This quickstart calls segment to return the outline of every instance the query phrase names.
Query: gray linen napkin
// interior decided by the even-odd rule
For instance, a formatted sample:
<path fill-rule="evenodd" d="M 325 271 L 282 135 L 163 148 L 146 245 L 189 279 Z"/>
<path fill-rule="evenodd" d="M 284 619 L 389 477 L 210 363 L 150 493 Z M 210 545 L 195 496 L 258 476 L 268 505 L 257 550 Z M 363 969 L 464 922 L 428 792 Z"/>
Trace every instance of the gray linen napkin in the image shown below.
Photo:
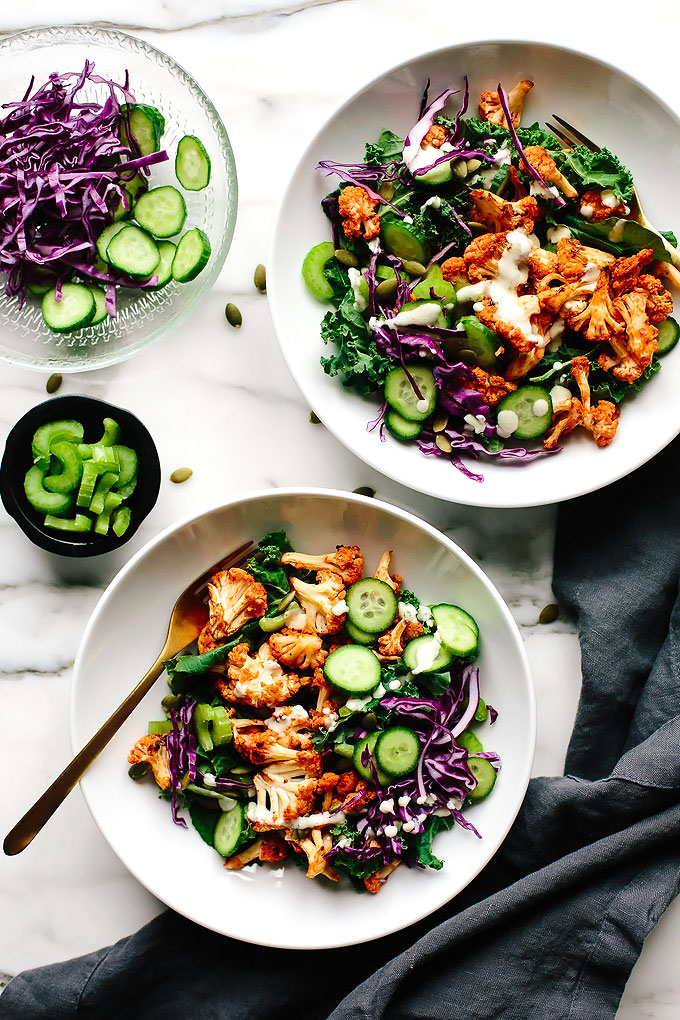
<path fill-rule="evenodd" d="M 679 441 L 643 469 L 604 491 L 563 505 L 559 513 L 553 588 L 562 605 L 578 617 L 584 684 L 564 777 L 533 779 L 516 823 L 494 860 L 467 890 L 441 911 L 408 930 L 367 945 L 319 953 L 282 951 L 250 946 L 215 935 L 168 911 L 114 946 L 72 961 L 19 974 L 0 997 L 0 1020 L 59 1020 L 76 1017 L 103 1020 L 142 1016 L 147 1020 L 282 1020 L 291 1017 L 317 1020 L 611 1020 L 643 941 L 680 887 L 680 500 Z"/>

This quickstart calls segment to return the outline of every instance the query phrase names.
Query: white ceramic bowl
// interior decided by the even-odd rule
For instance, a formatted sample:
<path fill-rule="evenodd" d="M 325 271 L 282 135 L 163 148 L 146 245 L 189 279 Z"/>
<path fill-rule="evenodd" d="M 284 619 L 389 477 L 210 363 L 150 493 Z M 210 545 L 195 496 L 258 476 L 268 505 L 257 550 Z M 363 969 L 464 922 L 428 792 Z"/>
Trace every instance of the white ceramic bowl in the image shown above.
<path fill-rule="evenodd" d="M 415 444 L 404 444 L 390 437 L 381 444 L 377 431 L 367 432 L 366 423 L 376 417 L 378 404 L 354 395 L 322 372 L 318 359 L 326 352 L 319 335 L 319 322 L 327 309 L 309 296 L 299 272 L 306 251 L 319 241 L 330 239 L 329 223 L 319 207 L 320 199 L 337 185 L 337 178 L 326 178 L 314 170 L 319 160 L 362 161 L 365 141 L 375 139 L 384 125 L 404 135 L 416 119 L 424 83 L 431 76 L 431 97 L 447 87 L 458 88 L 465 73 L 470 77 L 471 112 L 481 91 L 502 82 L 510 87 L 523 77 L 536 82 L 527 102 L 524 123 L 543 122 L 555 111 L 619 155 L 633 172 L 649 218 L 661 229 L 680 230 L 680 192 L 669 183 L 680 177 L 680 123 L 674 113 L 641 84 L 617 68 L 564 48 L 529 42 L 479 42 L 452 47 L 421 56 L 388 72 L 348 100 L 318 133 L 300 159 L 282 199 L 268 264 L 268 293 L 275 330 L 291 373 L 310 405 L 334 435 L 367 464 L 411 488 L 454 502 L 493 507 L 529 506 L 560 501 L 599 488 L 632 471 L 656 454 L 680 432 L 680 412 L 677 405 L 680 346 L 665 358 L 662 371 L 639 393 L 624 403 L 616 440 L 602 451 L 582 429 L 567 438 L 562 453 L 524 465 L 483 460 L 469 464 L 486 479 L 481 483 L 468 479 L 446 460 L 422 455 Z"/>
<path fill-rule="evenodd" d="M 286 948 L 328 948 L 373 939 L 405 927 L 437 909 L 463 889 L 493 856 L 514 820 L 525 793 L 533 757 L 535 733 L 534 691 L 519 631 L 501 597 L 477 565 L 450 540 L 405 511 L 363 497 L 327 490 L 275 490 L 254 494 L 174 526 L 149 543 L 119 573 L 101 599 L 86 630 L 75 664 L 71 722 L 73 749 L 79 749 L 143 675 L 162 647 L 172 602 L 189 581 L 230 550 L 276 526 L 286 528 L 296 548 L 317 552 L 343 542 L 360 544 L 369 565 L 387 548 L 395 549 L 395 566 L 414 590 L 428 600 L 455 600 L 476 616 L 482 636 L 480 667 L 482 695 L 500 711 L 486 743 L 502 755 L 503 767 L 493 794 L 468 812 L 484 839 L 458 828 L 437 836 L 436 848 L 447 862 L 441 872 L 398 869 L 378 896 L 358 895 L 350 885 L 307 879 L 296 866 L 251 866 L 240 872 L 226 871 L 217 855 L 191 828 L 183 830 L 172 823 L 168 802 L 160 800 L 149 785 L 132 783 L 127 774 L 127 752 L 158 713 L 165 686 L 160 679 L 81 782 L 85 799 L 104 837 L 135 877 L 167 905 L 204 926 L 242 940 Z"/>

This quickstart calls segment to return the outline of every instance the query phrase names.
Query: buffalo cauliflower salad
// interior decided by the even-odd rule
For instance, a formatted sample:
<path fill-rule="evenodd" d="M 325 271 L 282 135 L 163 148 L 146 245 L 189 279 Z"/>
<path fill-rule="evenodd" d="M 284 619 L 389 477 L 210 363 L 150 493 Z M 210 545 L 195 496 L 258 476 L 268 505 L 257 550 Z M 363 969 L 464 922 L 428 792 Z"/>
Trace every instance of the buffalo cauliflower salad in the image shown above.
<path fill-rule="evenodd" d="M 479 837 L 467 810 L 492 792 L 500 766 L 500 756 L 482 745 L 482 731 L 495 722 L 497 712 L 481 698 L 477 667 L 480 637 L 477 622 L 462 608 L 452 604 L 423 605 L 390 568 L 392 552 L 385 551 L 371 574 L 358 547 L 342 545 L 328 555 L 295 552 L 283 530 L 266 534 L 246 566 L 220 571 L 211 578 L 206 621 L 195 653 L 181 655 L 166 663 L 171 692 L 162 701 L 166 718 L 151 723 L 129 753 L 129 775 L 136 780 L 152 775 L 177 824 L 186 828 L 185 812 L 200 836 L 224 858 L 225 868 L 235 870 L 257 862 L 297 861 L 311 878 L 322 876 L 337 883 L 344 874 L 360 889 L 376 893 L 399 864 L 441 869 L 431 844 L 437 832 L 458 825 Z"/>
<path fill-rule="evenodd" d="M 335 351 L 321 360 L 324 371 L 365 397 L 380 397 L 385 403 L 368 427 L 418 445 L 423 454 L 446 458 L 472 479 L 483 481 L 461 458 L 490 457 L 519 464 L 558 451 L 561 438 L 580 427 L 602 448 L 615 438 L 622 401 L 659 370 L 659 358 L 676 344 L 680 331 L 666 284 L 674 273 L 664 240 L 677 244 L 672 233 L 661 235 L 634 220 L 633 176 L 613 153 L 579 145 L 569 148 L 537 123 L 521 127 L 524 102 L 534 83 L 522 80 L 507 94 L 502 87 L 481 93 L 478 117 L 467 117 L 469 94 L 467 77 L 459 93 L 448 89 L 430 103 L 427 82 L 417 121 L 404 140 L 386 128 L 365 148 L 364 163 L 321 162 L 317 169 L 342 181 L 322 202 L 333 236 L 310 250 L 302 266 L 303 277 L 313 296 L 336 307 L 323 317 L 320 336 Z M 447 107 L 460 94 L 458 109 L 452 116 Z"/>

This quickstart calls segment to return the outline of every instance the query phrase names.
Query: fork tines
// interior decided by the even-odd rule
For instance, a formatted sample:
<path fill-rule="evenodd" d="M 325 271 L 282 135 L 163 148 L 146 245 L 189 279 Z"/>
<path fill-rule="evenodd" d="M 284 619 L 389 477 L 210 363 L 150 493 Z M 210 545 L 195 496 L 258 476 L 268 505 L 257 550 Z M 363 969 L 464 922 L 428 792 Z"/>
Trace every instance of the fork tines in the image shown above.
<path fill-rule="evenodd" d="M 594 152 L 600 152 L 600 147 L 581 131 L 556 114 L 552 114 L 554 120 L 557 121 L 561 128 L 554 125 L 546 121 L 546 127 L 570 147 L 577 143 L 581 143 Z"/>

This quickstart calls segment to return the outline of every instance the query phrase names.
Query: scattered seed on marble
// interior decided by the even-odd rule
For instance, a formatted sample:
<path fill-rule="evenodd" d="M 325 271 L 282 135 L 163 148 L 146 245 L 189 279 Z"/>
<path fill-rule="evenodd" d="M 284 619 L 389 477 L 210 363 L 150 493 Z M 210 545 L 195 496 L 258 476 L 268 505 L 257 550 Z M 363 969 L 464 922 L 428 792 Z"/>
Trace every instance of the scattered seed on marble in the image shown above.
<path fill-rule="evenodd" d="M 242 315 L 238 307 L 230 302 L 226 304 L 225 315 L 228 322 L 233 328 L 240 328 L 242 324 Z"/>
<path fill-rule="evenodd" d="M 359 486 L 352 491 L 357 494 L 372 498 L 377 494 L 375 489 L 369 486 Z"/>
<path fill-rule="evenodd" d="M 447 437 L 442 433 L 436 434 L 435 443 L 439 450 L 446 454 L 451 453 L 453 448 L 451 443 Z"/>
<path fill-rule="evenodd" d="M 185 467 L 174 470 L 170 476 L 170 481 L 174 483 L 182 483 L 189 479 L 193 473 L 192 469 Z"/>
<path fill-rule="evenodd" d="M 427 272 L 426 267 L 419 262 L 414 260 L 407 260 L 402 263 L 404 271 L 410 276 L 422 276 Z"/>
<path fill-rule="evenodd" d="M 321 424 L 321 419 L 312 411 L 310 411 L 309 418 L 309 422 L 314 425 Z"/>
<path fill-rule="evenodd" d="M 539 615 L 539 624 L 549 624 L 554 622 L 557 620 L 559 613 L 559 608 L 557 604 L 549 604 L 542 609 Z"/>
<path fill-rule="evenodd" d="M 433 421 L 432 428 L 435 433 L 441 433 L 446 427 L 449 420 L 449 415 L 444 412 L 439 412 L 435 417 Z"/>
<path fill-rule="evenodd" d="M 55 373 L 48 378 L 46 385 L 46 392 L 49 394 L 53 394 L 57 392 L 61 386 L 63 380 L 61 374 Z"/>
<path fill-rule="evenodd" d="M 262 293 L 266 292 L 266 270 L 264 264 L 258 264 L 254 273 L 254 283 L 257 289 Z"/>
<path fill-rule="evenodd" d="M 375 294 L 376 299 L 382 302 L 388 301 L 396 295 L 397 287 L 397 282 L 396 277 L 394 277 L 383 281 L 376 287 Z"/>
<path fill-rule="evenodd" d="M 394 184 L 391 182 L 384 182 L 378 190 L 378 194 L 388 202 L 392 200 L 394 195 Z"/>
<path fill-rule="evenodd" d="M 351 252 L 345 249 L 337 249 L 335 252 L 335 257 L 338 263 L 348 268 L 357 268 L 359 265 L 359 258 Z"/>

